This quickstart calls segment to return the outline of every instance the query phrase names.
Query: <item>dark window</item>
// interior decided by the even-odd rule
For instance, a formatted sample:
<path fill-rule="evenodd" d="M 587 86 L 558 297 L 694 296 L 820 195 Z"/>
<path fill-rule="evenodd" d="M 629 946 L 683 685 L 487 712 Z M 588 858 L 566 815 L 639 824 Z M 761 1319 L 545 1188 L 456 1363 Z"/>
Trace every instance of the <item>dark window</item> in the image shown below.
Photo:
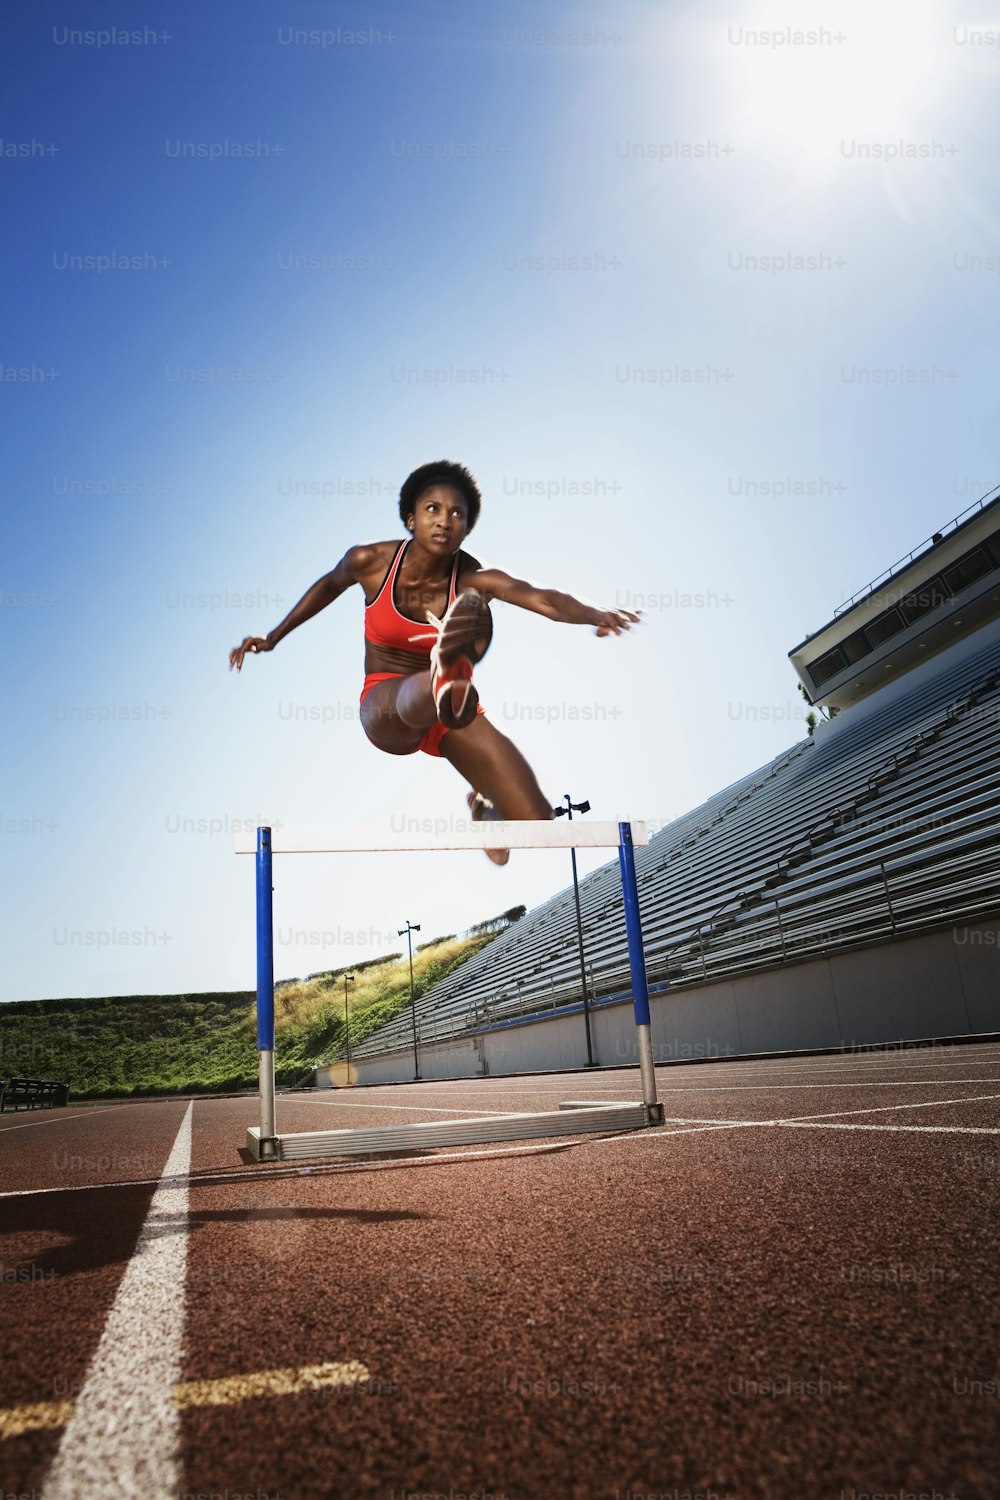
<path fill-rule="evenodd" d="M 836 647 L 808 666 L 808 670 L 814 686 L 818 687 L 844 669 L 847 663 L 840 647 Z"/>
<path fill-rule="evenodd" d="M 993 565 L 989 555 L 983 546 L 971 552 L 943 572 L 943 578 L 953 593 L 958 593 L 969 584 L 991 571 Z"/>
<path fill-rule="evenodd" d="M 904 629 L 904 622 L 897 609 L 891 609 L 886 611 L 865 627 L 865 633 L 872 647 L 876 647 Z"/>
<path fill-rule="evenodd" d="M 862 630 L 858 630 L 844 641 L 841 647 L 849 664 L 853 664 L 869 653 L 871 648 Z"/>
<path fill-rule="evenodd" d="M 990 552 L 995 563 L 1000 564 L 1000 531 L 991 534 L 986 540 L 985 546 Z"/>
<path fill-rule="evenodd" d="M 906 624 L 911 624 L 942 604 L 951 596 L 940 577 L 935 577 L 901 600 L 899 607 Z"/>

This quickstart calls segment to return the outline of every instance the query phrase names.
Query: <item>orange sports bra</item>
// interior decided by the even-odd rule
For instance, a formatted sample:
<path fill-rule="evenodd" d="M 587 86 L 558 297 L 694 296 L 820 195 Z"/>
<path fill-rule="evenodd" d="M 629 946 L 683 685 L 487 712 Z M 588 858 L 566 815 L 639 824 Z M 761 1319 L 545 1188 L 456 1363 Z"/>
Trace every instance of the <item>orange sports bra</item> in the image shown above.
<path fill-rule="evenodd" d="M 430 643 L 415 643 L 411 638 L 428 630 L 428 622 L 414 620 L 400 613 L 395 604 L 394 594 L 396 577 L 409 540 L 404 540 L 399 547 L 383 583 L 375 598 L 365 608 L 365 642 L 395 650 L 404 650 L 430 659 Z M 456 553 L 449 584 L 448 605 L 455 601 L 460 553 Z"/>

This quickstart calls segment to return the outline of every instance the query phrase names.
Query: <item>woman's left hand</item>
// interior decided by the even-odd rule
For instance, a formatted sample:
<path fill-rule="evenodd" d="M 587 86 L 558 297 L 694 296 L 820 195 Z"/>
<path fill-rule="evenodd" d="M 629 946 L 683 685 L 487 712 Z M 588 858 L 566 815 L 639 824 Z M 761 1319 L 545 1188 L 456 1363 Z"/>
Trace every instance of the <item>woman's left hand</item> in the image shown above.
<path fill-rule="evenodd" d="M 596 611 L 594 620 L 595 628 L 595 634 L 599 637 L 610 635 L 619 635 L 630 628 L 633 623 L 639 623 L 639 614 L 621 609 L 608 611 Z"/>

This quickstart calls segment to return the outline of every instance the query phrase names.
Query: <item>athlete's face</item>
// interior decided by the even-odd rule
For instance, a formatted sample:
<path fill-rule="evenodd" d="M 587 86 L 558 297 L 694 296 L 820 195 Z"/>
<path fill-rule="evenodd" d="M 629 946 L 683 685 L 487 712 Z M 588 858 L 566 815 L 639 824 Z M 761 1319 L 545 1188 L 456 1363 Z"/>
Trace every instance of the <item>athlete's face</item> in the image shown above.
<path fill-rule="evenodd" d="M 468 531 L 468 509 L 466 500 L 460 491 L 448 485 L 439 485 L 423 492 L 416 502 L 414 513 L 410 520 L 410 530 L 420 545 L 433 554 L 450 557 L 459 549 Z"/>

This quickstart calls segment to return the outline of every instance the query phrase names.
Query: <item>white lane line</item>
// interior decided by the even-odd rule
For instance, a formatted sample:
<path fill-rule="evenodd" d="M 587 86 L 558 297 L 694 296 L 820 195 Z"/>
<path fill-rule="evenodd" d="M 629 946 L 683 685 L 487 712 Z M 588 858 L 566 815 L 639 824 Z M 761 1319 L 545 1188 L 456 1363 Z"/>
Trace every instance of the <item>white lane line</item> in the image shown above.
<path fill-rule="evenodd" d="M 789 1121 L 776 1123 L 783 1128 L 810 1129 L 894 1131 L 925 1133 L 942 1133 L 991 1134 L 1000 1135 L 1000 1127 L 973 1127 L 932 1125 L 926 1126 L 920 1125 L 878 1124 L 871 1122 L 855 1122 L 845 1123 L 833 1121 Z"/>
<path fill-rule="evenodd" d="M 739 1092 L 787 1091 L 807 1092 L 813 1089 L 856 1089 L 918 1087 L 943 1087 L 959 1084 L 979 1085 L 1000 1083 L 1000 1079 L 974 1078 L 924 1080 L 871 1080 L 865 1083 L 725 1085 L 664 1086 L 659 1089 L 660 1100 L 671 1094 L 706 1094 L 714 1092 Z M 330 1101 L 313 1095 L 307 1102 L 314 1104 L 328 1103 L 340 1107 L 408 1112 L 468 1114 L 473 1105 L 472 1101 L 464 1108 L 437 1106 L 393 1105 L 371 1101 L 351 1100 Z M 606 1098 L 620 1098 L 620 1090 L 600 1090 L 591 1085 L 586 1090 L 587 1100 L 600 1105 Z M 542 1096 L 566 1094 L 566 1088 L 551 1085 L 524 1091 Z M 505 1116 L 530 1112 L 508 1109 L 492 1109 L 476 1104 L 479 1114 Z M 829 1113 L 836 1116 L 862 1112 L 849 1110 L 838 1110 Z M 501 1094 L 501 1090 L 483 1090 L 479 1097 Z M 901 1104 L 879 1108 L 899 1108 L 922 1107 Z M 929 1106 L 954 1102 L 933 1100 L 928 1102 Z M 805 1116 L 797 1118 L 823 1118 Z"/>
<path fill-rule="evenodd" d="M 1000 1058 L 1000 1053 L 985 1049 L 976 1049 L 976 1056 L 949 1058 L 928 1049 L 918 1057 L 882 1057 L 870 1062 L 848 1059 L 810 1068 L 804 1064 L 780 1067 L 761 1062 L 758 1066 L 770 1072 L 783 1074 L 794 1073 L 813 1073 L 818 1074 L 847 1071 L 870 1072 L 882 1069 L 894 1071 L 934 1067 L 951 1068 L 975 1066 L 995 1066 Z M 744 1067 L 755 1066 L 752 1060 L 740 1065 Z M 714 1064 L 725 1068 L 726 1064 Z"/>
<path fill-rule="evenodd" d="M 42 1500 L 117 1500 L 123 1496 L 174 1496 L 182 1489 L 179 1460 L 180 1414 L 172 1395 L 181 1374 L 187 1244 L 188 1191 L 186 1185 L 166 1187 L 166 1180 L 188 1174 L 191 1160 L 193 1101 L 186 1111 L 76 1404 L 42 1491 Z"/>
<path fill-rule="evenodd" d="M 956 1133 L 979 1135 L 1000 1135 L 1000 1127 L 921 1125 L 894 1125 L 871 1122 L 851 1122 L 791 1120 L 757 1121 L 750 1120 L 705 1123 L 704 1129 L 735 1129 L 774 1128 L 887 1132 L 901 1131 L 925 1134 Z M 657 1129 L 645 1130 L 566 1143 L 582 1147 L 591 1144 L 624 1144 L 646 1141 L 651 1142 L 671 1136 L 700 1133 L 696 1130 L 665 1131 Z M 429 1159 L 426 1164 L 430 1165 L 434 1162 Z M 413 1166 L 422 1164 L 414 1161 Z"/>
<path fill-rule="evenodd" d="M 954 1105 L 996 1099 L 1000 1094 L 906 1104 L 900 1103 L 867 1109 L 837 1111 L 811 1116 L 736 1121 L 699 1117 L 668 1117 L 668 1123 L 692 1127 L 678 1132 L 659 1129 L 617 1133 L 612 1136 L 579 1140 L 567 1144 L 584 1146 L 597 1140 L 613 1142 L 667 1138 L 678 1134 L 699 1133 L 703 1130 L 766 1128 L 842 1119 L 846 1115 Z M 163 1192 L 225 1182 L 237 1182 L 258 1177 L 261 1170 L 258 1163 L 255 1167 L 194 1174 L 176 1174 L 169 1181 L 166 1169 L 160 1183 Z M 151 1185 L 154 1179 L 139 1179 L 108 1183 L 88 1183 L 49 1188 L 32 1188 L 0 1192 L 0 1199 L 72 1192 L 105 1191 Z M 549 1143 L 534 1147 L 504 1147 L 476 1152 L 437 1153 L 427 1163 L 483 1158 L 495 1155 L 528 1154 L 556 1149 Z M 298 1172 L 372 1170 L 383 1167 L 419 1166 L 423 1163 L 392 1162 L 343 1165 L 333 1162 L 294 1169 Z M 946 1131 L 985 1134 L 999 1133 L 995 1127 L 893 1126 L 860 1125 L 856 1128 L 918 1130 L 927 1132 Z M 283 1172 L 289 1170 L 288 1164 L 278 1164 Z"/>
<path fill-rule="evenodd" d="M 116 1109 L 129 1107 L 125 1105 L 117 1106 L 112 1105 L 100 1109 L 81 1111 L 74 1114 L 38 1119 L 27 1120 L 15 1125 L 0 1126 L 0 1133 L 35 1125 L 44 1125 L 56 1123 L 63 1123 L 73 1120 L 100 1114 Z"/>
<path fill-rule="evenodd" d="M 264 1180 L 287 1180 L 298 1176 L 344 1171 L 380 1170 L 484 1159 L 494 1156 L 542 1154 L 581 1145 L 643 1138 L 644 1132 L 628 1132 L 605 1136 L 595 1134 L 584 1139 L 577 1137 L 563 1141 L 546 1140 L 534 1145 L 497 1147 L 484 1150 L 441 1152 L 418 1161 L 408 1160 L 367 1161 L 361 1165 L 349 1158 L 332 1159 L 304 1166 L 276 1162 Z M 251 1168 L 213 1172 L 202 1175 L 186 1175 L 160 1179 L 161 1190 L 166 1191 L 194 1188 L 261 1181 L 260 1163 Z M 677 1130 L 658 1130 L 654 1133 L 663 1137 L 756 1127 L 759 1121 L 716 1121 L 700 1124 L 677 1118 L 667 1122 L 685 1127 Z M 79 1184 L 70 1188 L 17 1190 L 0 1194 L 0 1198 L 39 1196 L 56 1192 L 83 1192 L 149 1186 L 152 1179 L 108 1184 Z"/>
<path fill-rule="evenodd" d="M 634 1078 L 604 1085 L 573 1077 L 560 1085 L 540 1085 L 529 1088 L 495 1088 L 472 1094 L 456 1090 L 444 1096 L 463 1101 L 463 1107 L 436 1105 L 395 1105 L 390 1107 L 449 1111 L 458 1113 L 482 1108 L 484 1113 L 509 1113 L 523 1106 L 523 1101 L 535 1097 L 593 1098 L 596 1103 L 606 1099 L 619 1100 L 633 1093 L 638 1097 L 638 1080 Z M 979 1076 L 897 1079 L 858 1079 L 824 1082 L 803 1081 L 758 1083 L 676 1083 L 657 1077 L 657 1090 L 661 1097 L 671 1093 L 753 1092 L 764 1091 L 809 1092 L 814 1089 L 854 1089 L 861 1092 L 886 1088 L 943 1087 L 953 1085 L 1000 1084 L 1000 1077 Z M 478 1102 L 491 1097 L 498 1101 L 510 1101 L 505 1109 L 488 1108 Z M 389 1107 L 378 1100 L 365 1100 L 363 1107 Z M 313 1102 L 324 1102 L 321 1095 Z"/>
<path fill-rule="evenodd" d="M 30 1197 L 88 1191 L 110 1191 L 140 1187 L 159 1186 L 164 1193 L 179 1187 L 186 1188 L 189 1183 L 197 1185 L 202 1182 L 219 1180 L 227 1174 L 221 1171 L 206 1178 L 195 1174 L 187 1173 L 174 1177 L 167 1177 L 143 1179 L 127 1179 L 111 1182 L 81 1183 L 57 1187 L 19 1189 L 0 1192 L 0 1200 L 17 1197 Z M 242 1171 L 235 1171 L 230 1174 L 236 1180 L 248 1174 L 245 1167 Z M 0 1500 L 4 1500 L 3 1493 L 0 1489 Z"/>
<path fill-rule="evenodd" d="M 325 1175 L 352 1172 L 423 1169 L 437 1165 L 484 1160 L 495 1157 L 524 1156 L 551 1154 L 592 1145 L 619 1144 L 642 1140 L 648 1133 L 660 1138 L 724 1131 L 756 1125 L 757 1122 L 727 1122 L 674 1130 L 658 1128 L 653 1132 L 641 1131 L 544 1141 L 536 1144 L 500 1146 L 469 1151 L 438 1152 L 421 1160 L 392 1160 L 358 1163 L 345 1158 L 299 1168 L 296 1175 Z"/>
<path fill-rule="evenodd" d="M 1000 1134 L 1000 1127 L 921 1125 L 894 1125 L 871 1122 L 841 1122 L 823 1119 L 813 1120 L 754 1120 L 701 1122 L 705 1129 L 751 1129 L 755 1128 L 770 1129 L 780 1128 L 799 1129 L 878 1131 L 885 1132 L 900 1131 L 930 1134 L 935 1133 L 958 1133 L 980 1135 Z M 618 1139 L 631 1141 L 656 1140 L 663 1136 L 698 1133 L 694 1131 L 665 1132 L 655 1129 L 650 1131 L 633 1132 L 617 1137 L 602 1137 L 599 1144 L 606 1144 Z M 589 1144 L 586 1140 L 580 1140 L 579 1145 Z"/>
<path fill-rule="evenodd" d="M 552 1140 L 521 1146 L 512 1144 L 471 1151 L 440 1151 L 419 1160 L 391 1159 L 359 1163 L 348 1158 L 330 1159 L 303 1166 L 280 1162 L 267 1172 L 267 1181 L 290 1180 L 301 1176 L 384 1171 L 423 1170 L 439 1165 L 517 1156 L 550 1154 L 596 1146 L 623 1146 L 669 1140 L 686 1135 L 763 1128 L 851 1129 L 887 1132 L 898 1131 L 929 1133 L 1000 1134 L 1000 1127 L 904 1126 L 867 1122 L 841 1123 L 825 1120 L 727 1120 L 691 1121 L 683 1117 L 671 1117 L 666 1123 L 683 1127 L 671 1130 L 658 1128 L 572 1138 L 564 1141 Z M 258 1163 L 253 1167 L 160 1179 L 163 1190 L 209 1187 L 258 1181 L 262 1173 Z M 42 1195 L 55 1192 L 82 1192 L 151 1185 L 152 1179 L 108 1184 L 82 1184 L 67 1188 L 18 1190 L 0 1194 L 0 1198 Z"/>
<path fill-rule="evenodd" d="M 967 1096 L 957 1099 L 904 1103 L 898 1102 L 890 1105 L 849 1110 L 836 1110 L 820 1114 L 792 1117 L 787 1120 L 775 1120 L 769 1123 L 782 1124 L 812 1120 L 837 1119 L 846 1116 L 898 1110 L 912 1110 L 924 1108 L 936 1108 L 977 1102 L 994 1101 L 1000 1099 L 999 1094 L 980 1096 Z"/>
<path fill-rule="evenodd" d="M 425 1171 L 440 1165 L 455 1165 L 467 1162 L 578 1151 L 596 1147 L 623 1147 L 665 1141 L 696 1134 L 752 1129 L 766 1125 L 799 1124 L 803 1122 L 717 1121 L 674 1130 L 660 1128 L 585 1137 L 527 1145 L 508 1145 L 470 1151 L 437 1152 L 419 1160 L 392 1160 L 358 1163 L 347 1159 L 333 1160 L 298 1168 L 296 1175 L 337 1175 L 353 1173 L 400 1171 Z M 903 1129 L 934 1133 L 952 1127 L 897 1127 L 864 1122 L 851 1127 L 859 1130 L 884 1131 Z M 992 1128 L 962 1127 L 964 1134 L 993 1134 Z M 840 1127 L 822 1122 L 808 1128 L 829 1129 Z"/>
<path fill-rule="evenodd" d="M 343 1160 L 322 1162 L 299 1169 L 298 1174 L 335 1175 L 366 1172 L 427 1170 L 436 1166 L 491 1159 L 561 1153 L 597 1147 L 621 1147 L 654 1143 L 697 1134 L 781 1126 L 821 1129 L 852 1129 L 884 1132 L 895 1131 L 912 1131 L 920 1133 L 941 1133 L 991 1134 L 1000 1133 L 1000 1128 L 988 1127 L 901 1126 L 861 1122 L 843 1125 L 818 1122 L 749 1120 L 705 1122 L 688 1128 L 674 1129 L 657 1128 L 525 1145 L 509 1145 L 471 1151 L 438 1152 L 420 1160 L 391 1160 L 360 1163 Z"/>
<path fill-rule="evenodd" d="M 879 1080 L 810 1084 L 805 1083 L 710 1085 L 668 1085 L 657 1083 L 660 1096 L 673 1093 L 749 1092 L 780 1091 L 808 1092 L 823 1089 L 853 1089 L 857 1091 L 882 1088 L 923 1087 L 948 1087 L 958 1084 L 1000 1084 L 1000 1078 L 978 1078 L 912 1080 Z M 582 1085 L 582 1089 L 599 1104 L 603 1096 L 617 1100 L 621 1097 L 622 1090 L 595 1090 L 593 1086 Z M 564 1094 L 566 1089 L 543 1088 L 532 1092 L 543 1094 Z M 403 1106 L 363 1105 L 372 1108 L 406 1108 Z M 501 1111 L 486 1110 L 485 1113 L 498 1113 Z M 464 1113 L 464 1111 L 453 1110 L 448 1112 Z M 578 1097 L 584 1097 L 582 1090 Z"/>
<path fill-rule="evenodd" d="M 1000 1099 L 1000 1095 L 968 1096 L 956 1099 L 904 1103 L 898 1102 L 891 1105 L 845 1110 L 837 1110 L 824 1113 L 783 1118 L 766 1118 L 754 1121 L 731 1122 L 740 1125 L 758 1125 L 768 1127 L 797 1124 L 809 1121 L 837 1120 L 846 1116 L 927 1108 L 935 1108 L 966 1104 L 972 1102 L 995 1101 Z M 715 1118 L 691 1117 L 694 1123 L 709 1125 L 725 1123 Z M 979 1127 L 991 1131 L 993 1127 Z"/>

